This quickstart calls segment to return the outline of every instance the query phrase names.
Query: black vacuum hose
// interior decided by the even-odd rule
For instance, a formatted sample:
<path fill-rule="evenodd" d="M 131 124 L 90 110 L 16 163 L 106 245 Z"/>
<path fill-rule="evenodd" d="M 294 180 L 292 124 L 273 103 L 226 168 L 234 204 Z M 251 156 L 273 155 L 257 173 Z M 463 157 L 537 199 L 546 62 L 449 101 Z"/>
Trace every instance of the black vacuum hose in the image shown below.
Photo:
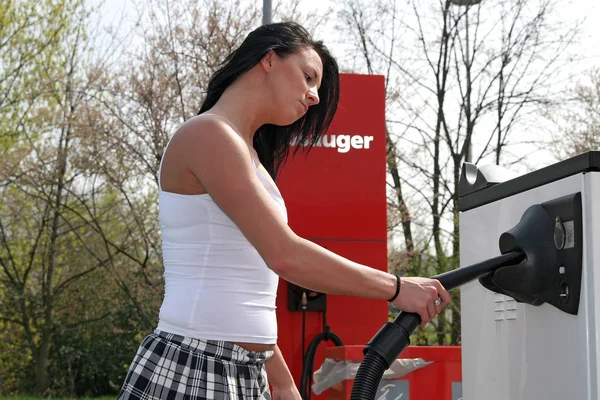
<path fill-rule="evenodd" d="M 335 333 L 331 332 L 329 325 L 327 325 L 326 316 L 326 312 L 324 309 L 322 313 L 323 323 L 323 331 L 312 339 L 305 354 L 304 344 L 305 336 L 306 316 L 308 300 L 306 291 L 304 291 L 301 298 L 302 320 L 302 351 L 303 355 L 302 364 L 302 369 L 300 381 L 300 393 L 302 400 L 311 400 L 311 394 L 312 376 L 314 365 L 314 361 L 317 349 L 321 341 L 327 341 L 331 340 L 335 346 L 342 346 L 344 345 L 342 341 Z"/>
<path fill-rule="evenodd" d="M 365 357 L 358 369 L 353 385 L 350 400 L 375 400 L 377 389 L 385 371 L 410 343 L 410 336 L 419 327 L 421 320 L 417 313 L 400 312 L 393 322 L 386 322 L 383 326 L 365 347 L 363 352 Z M 513 251 L 482 262 L 431 277 L 439 280 L 446 290 L 451 290 L 480 277 L 503 266 L 519 264 L 525 258 L 525 254 L 520 251 Z"/>
<path fill-rule="evenodd" d="M 325 325 L 322 332 L 315 336 L 311 341 L 307 349 L 306 354 L 304 357 L 303 368 L 301 375 L 300 388 L 300 393 L 303 400 L 311 400 L 311 383 L 314 366 L 314 361 L 318 346 L 323 341 L 331 340 L 335 346 L 343 346 L 344 344 L 340 338 L 335 333 L 331 332 L 329 326 Z"/>
<path fill-rule="evenodd" d="M 360 366 L 356 376 L 351 395 L 351 399 L 358 398 L 364 398 L 375 399 L 375 398 L 379 384 L 385 371 L 389 367 L 385 359 L 375 352 L 367 352 Z M 362 365 L 368 366 L 363 369 Z M 371 396 L 369 397 L 362 397 L 364 396 Z"/>

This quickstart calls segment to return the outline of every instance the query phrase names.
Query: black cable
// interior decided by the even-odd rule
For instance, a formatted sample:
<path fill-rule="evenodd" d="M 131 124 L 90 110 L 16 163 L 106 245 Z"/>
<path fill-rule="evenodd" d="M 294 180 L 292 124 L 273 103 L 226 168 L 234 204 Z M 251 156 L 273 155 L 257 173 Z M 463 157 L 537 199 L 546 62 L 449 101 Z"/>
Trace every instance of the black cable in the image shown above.
<path fill-rule="evenodd" d="M 306 321 L 307 301 L 307 297 L 306 292 L 303 292 L 301 298 L 302 320 L 302 371 L 304 370 L 305 366 L 305 341 Z"/>
<path fill-rule="evenodd" d="M 306 354 L 303 354 L 303 365 L 300 384 L 300 394 L 303 400 L 311 400 L 312 373 L 314 368 L 314 361 L 317 349 L 321 341 L 327 341 L 331 340 L 336 346 L 342 346 L 344 345 L 342 341 L 335 333 L 331 332 L 330 328 L 326 323 L 326 312 L 323 310 L 323 332 L 315 336 L 311 341 L 306 351 Z"/>

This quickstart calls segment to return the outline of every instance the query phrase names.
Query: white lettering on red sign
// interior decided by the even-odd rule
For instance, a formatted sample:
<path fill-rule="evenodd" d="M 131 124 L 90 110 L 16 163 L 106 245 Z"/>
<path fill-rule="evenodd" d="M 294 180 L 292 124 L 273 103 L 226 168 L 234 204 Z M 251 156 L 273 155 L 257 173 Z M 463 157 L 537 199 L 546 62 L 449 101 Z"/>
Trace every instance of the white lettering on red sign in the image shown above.
<path fill-rule="evenodd" d="M 339 153 L 346 153 L 352 149 L 369 149 L 374 138 L 373 136 L 351 135 L 342 134 L 338 135 L 333 134 L 331 135 L 325 134 L 316 142 L 315 147 L 336 148 Z M 291 144 L 295 146 L 295 143 Z"/>

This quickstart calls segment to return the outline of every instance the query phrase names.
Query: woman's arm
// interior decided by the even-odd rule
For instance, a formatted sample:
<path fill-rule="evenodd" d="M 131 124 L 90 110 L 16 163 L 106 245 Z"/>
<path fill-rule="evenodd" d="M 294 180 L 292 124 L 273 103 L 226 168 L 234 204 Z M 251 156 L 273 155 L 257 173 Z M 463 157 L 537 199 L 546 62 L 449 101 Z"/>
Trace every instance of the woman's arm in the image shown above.
<path fill-rule="evenodd" d="M 273 400 L 276 400 L 281 398 L 290 399 L 302 399 L 298 391 L 292 376 L 277 344 L 275 347 L 273 356 L 266 361 L 265 366 L 267 372 L 268 380 L 273 389 L 272 394 Z"/>
<path fill-rule="evenodd" d="M 290 229 L 277 207 L 257 176 L 252 162 L 251 151 L 244 139 L 222 121 L 204 118 L 188 120 L 180 129 L 170 145 L 176 148 L 178 154 L 218 206 L 236 225 L 257 250 L 269 267 L 285 280 L 319 292 L 386 300 L 392 297 L 396 290 L 396 278 L 390 274 L 349 260 L 298 236 Z M 403 278 L 400 294 L 394 302 L 395 306 L 406 311 L 419 313 L 424 323 L 434 317 L 451 298 L 438 281 L 425 278 Z M 432 303 L 440 295 L 443 304 L 435 309 Z"/>

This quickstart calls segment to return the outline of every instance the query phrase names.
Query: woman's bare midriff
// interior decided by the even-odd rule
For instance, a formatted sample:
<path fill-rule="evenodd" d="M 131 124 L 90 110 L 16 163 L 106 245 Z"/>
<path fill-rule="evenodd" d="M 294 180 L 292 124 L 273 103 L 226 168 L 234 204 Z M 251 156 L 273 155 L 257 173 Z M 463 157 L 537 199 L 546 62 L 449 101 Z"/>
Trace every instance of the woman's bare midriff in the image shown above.
<path fill-rule="evenodd" d="M 269 344 L 249 343 L 239 342 L 235 342 L 233 343 L 249 351 L 256 352 L 261 352 L 270 351 L 274 349 L 275 345 L 273 344 Z"/>

